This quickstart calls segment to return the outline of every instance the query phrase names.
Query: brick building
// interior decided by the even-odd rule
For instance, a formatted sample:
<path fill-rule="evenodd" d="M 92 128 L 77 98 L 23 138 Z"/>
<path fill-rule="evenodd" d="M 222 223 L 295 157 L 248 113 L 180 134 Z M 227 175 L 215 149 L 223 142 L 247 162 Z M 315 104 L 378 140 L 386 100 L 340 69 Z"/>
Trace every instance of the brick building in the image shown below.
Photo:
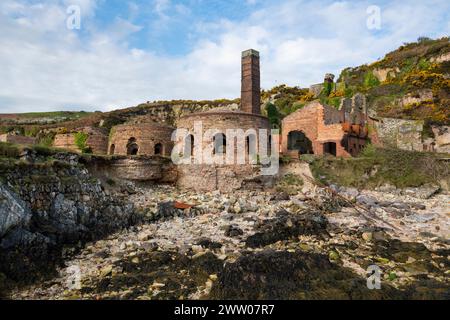
<path fill-rule="evenodd" d="M 155 155 L 170 156 L 173 146 L 171 139 L 174 128 L 163 124 L 148 121 L 141 123 L 129 123 L 113 127 L 111 131 L 108 150 L 108 154 L 113 155 L 146 155 L 150 156 Z"/>
<path fill-rule="evenodd" d="M 0 142 L 6 142 L 16 144 L 28 144 L 32 145 L 36 143 L 36 138 L 23 136 L 21 135 L 11 133 L 7 133 L 5 134 L 1 134 L 0 137 Z"/>
<path fill-rule="evenodd" d="M 348 116 L 345 109 L 339 110 L 316 101 L 282 119 L 281 152 L 294 158 L 298 157 L 299 154 L 312 154 L 321 155 L 328 154 L 340 157 L 356 156 L 362 149 L 366 143 L 367 139 L 367 130 L 365 124 L 365 117 L 359 112 L 355 113 L 356 116 Z M 356 121 L 349 120 L 354 118 Z"/>
<path fill-rule="evenodd" d="M 56 134 L 54 139 L 53 146 L 57 148 L 61 148 L 75 152 L 82 152 L 79 148 L 76 143 L 76 133 L 79 132 L 85 133 L 87 136 L 86 147 L 90 149 L 92 153 L 97 154 L 106 154 L 108 146 L 108 137 L 106 133 L 100 128 L 89 127 L 85 127 L 74 130 L 73 132 Z"/>
<path fill-rule="evenodd" d="M 268 118 L 261 115 L 260 88 L 260 72 L 259 53 L 253 49 L 242 52 L 241 105 L 238 111 L 221 110 L 214 110 L 207 112 L 195 113 L 179 118 L 177 128 L 188 130 L 189 134 L 185 138 L 184 143 L 183 154 L 192 157 L 192 163 L 178 165 L 179 176 L 178 181 L 179 186 L 196 190 L 212 190 L 216 189 L 229 191 L 240 187 L 244 180 L 255 174 L 255 168 L 252 164 L 254 153 L 258 152 L 261 142 L 260 135 L 266 134 L 264 140 L 266 144 L 270 144 L 269 130 L 270 126 Z M 201 124 L 201 132 L 202 138 L 209 130 L 215 130 L 215 134 L 207 139 L 202 139 L 202 143 L 196 143 L 194 126 L 196 123 Z M 230 142 L 230 137 L 226 134 L 228 129 L 235 130 L 242 130 L 244 135 Z M 224 164 L 206 164 L 203 158 L 199 157 L 199 152 L 204 156 L 209 156 L 213 159 L 224 159 Z M 230 156 L 235 160 L 234 164 L 225 163 L 225 159 Z M 239 144 L 245 153 L 240 155 L 236 152 Z M 243 157 L 246 164 L 238 164 L 238 157 Z"/>

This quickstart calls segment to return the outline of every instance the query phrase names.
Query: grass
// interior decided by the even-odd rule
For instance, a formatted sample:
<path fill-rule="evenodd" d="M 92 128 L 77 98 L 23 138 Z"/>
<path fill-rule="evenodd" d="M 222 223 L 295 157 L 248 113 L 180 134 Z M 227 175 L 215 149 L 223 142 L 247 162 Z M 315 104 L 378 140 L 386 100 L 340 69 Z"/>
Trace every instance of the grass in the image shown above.
<path fill-rule="evenodd" d="M 294 195 L 298 193 L 303 185 L 304 183 L 303 179 L 299 176 L 294 174 L 289 173 L 282 177 L 278 182 L 276 186 L 276 190 L 279 192 L 284 192 L 290 195 Z"/>
<path fill-rule="evenodd" d="M 27 118 L 31 119 L 38 118 L 66 118 L 67 120 L 74 119 L 78 119 L 87 116 L 91 114 L 90 112 L 80 111 L 81 112 L 60 111 L 56 111 L 54 112 L 35 112 L 18 114 L 16 115 L 20 118 Z"/>
<path fill-rule="evenodd" d="M 439 155 L 430 153 L 407 151 L 396 149 L 380 149 L 369 145 L 362 153 L 360 157 L 347 159 L 337 158 L 318 158 L 312 163 L 311 168 L 315 177 L 323 182 L 335 183 L 340 185 L 359 188 L 372 188 L 380 186 L 384 184 L 390 184 L 399 188 L 416 187 L 429 183 L 437 184 L 441 180 L 450 180 L 450 166 L 443 161 L 438 160 Z"/>

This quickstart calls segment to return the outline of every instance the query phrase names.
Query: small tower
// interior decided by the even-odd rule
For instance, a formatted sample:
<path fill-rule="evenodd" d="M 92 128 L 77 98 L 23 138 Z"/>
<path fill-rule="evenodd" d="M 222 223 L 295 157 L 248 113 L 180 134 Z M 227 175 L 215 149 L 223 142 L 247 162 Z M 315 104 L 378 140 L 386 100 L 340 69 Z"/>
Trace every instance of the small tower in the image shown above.
<path fill-rule="evenodd" d="M 241 94 L 241 110 L 246 113 L 261 114 L 261 110 L 260 83 L 260 63 L 259 52 L 252 49 L 250 49 L 242 52 L 242 71 Z"/>

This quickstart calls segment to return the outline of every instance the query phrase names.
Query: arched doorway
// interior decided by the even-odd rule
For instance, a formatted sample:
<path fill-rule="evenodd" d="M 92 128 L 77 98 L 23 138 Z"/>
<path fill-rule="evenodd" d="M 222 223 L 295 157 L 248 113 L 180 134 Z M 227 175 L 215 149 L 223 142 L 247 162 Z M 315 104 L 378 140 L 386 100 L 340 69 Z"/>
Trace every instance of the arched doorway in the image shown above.
<path fill-rule="evenodd" d="M 323 144 L 323 148 L 324 154 L 329 154 L 335 156 L 337 155 L 337 146 L 335 142 L 328 142 Z"/>
<path fill-rule="evenodd" d="M 154 154 L 157 155 L 162 155 L 163 153 L 163 145 L 161 143 L 157 143 L 154 148 Z"/>
<path fill-rule="evenodd" d="M 219 134 L 214 135 L 213 140 L 214 149 L 213 150 L 213 154 L 225 154 L 226 152 L 226 138 L 225 134 L 221 133 L 217 133 Z"/>
<path fill-rule="evenodd" d="M 256 136 L 253 134 L 251 134 L 246 137 L 246 151 L 247 155 L 251 156 L 257 154 L 257 145 Z"/>
<path fill-rule="evenodd" d="M 111 144 L 109 153 L 110 155 L 114 155 L 115 151 L 115 144 Z"/>
<path fill-rule="evenodd" d="M 186 136 L 184 146 L 184 156 L 186 157 L 190 157 L 194 156 L 194 146 L 195 144 L 194 137 L 191 133 L 190 135 Z"/>
<path fill-rule="evenodd" d="M 300 154 L 314 154 L 311 140 L 301 131 L 291 131 L 288 135 L 288 150 L 293 151 L 294 151 L 298 150 Z"/>
<path fill-rule="evenodd" d="M 136 142 L 136 138 L 133 137 L 129 139 L 127 145 L 127 155 L 137 155 L 139 150 L 139 147 L 137 143 Z"/>

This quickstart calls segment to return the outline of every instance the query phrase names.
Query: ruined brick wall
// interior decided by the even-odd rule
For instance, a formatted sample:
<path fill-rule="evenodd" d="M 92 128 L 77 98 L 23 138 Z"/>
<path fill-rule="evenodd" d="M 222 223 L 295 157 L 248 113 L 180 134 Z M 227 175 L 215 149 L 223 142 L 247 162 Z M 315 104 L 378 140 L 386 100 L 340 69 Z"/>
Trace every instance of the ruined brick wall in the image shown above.
<path fill-rule="evenodd" d="M 246 164 L 240 165 L 226 165 L 190 164 L 178 165 L 179 176 L 178 177 L 178 185 L 181 187 L 196 190 L 216 190 L 229 191 L 237 189 L 241 187 L 244 180 L 249 178 L 255 173 L 255 167 L 248 163 L 248 158 L 246 155 Z M 194 123 L 202 123 L 202 134 L 210 129 L 215 129 L 225 134 L 227 129 L 241 129 L 245 132 L 250 129 L 255 129 L 256 133 L 257 146 L 260 142 L 258 141 L 259 129 L 264 129 L 269 130 L 270 126 L 267 118 L 262 116 L 243 112 L 215 111 L 189 115 L 180 119 L 178 129 L 182 128 L 187 129 L 190 133 L 194 133 Z M 202 143 L 199 147 L 206 153 L 207 148 L 213 144 L 212 140 L 203 139 Z M 194 148 L 193 158 L 193 164 L 196 155 L 198 155 L 198 149 Z M 236 149 L 238 144 L 235 141 L 235 150 L 233 150 L 235 157 L 237 157 Z M 225 157 L 226 155 L 219 154 L 212 157 Z M 230 150 L 227 147 L 226 154 L 229 154 Z"/>
<path fill-rule="evenodd" d="M 32 137 L 28 137 L 19 135 L 9 134 L 2 134 L 4 135 L 0 135 L 0 142 L 7 142 L 15 144 L 30 144 L 32 145 L 36 143 L 36 139 Z"/>
<path fill-rule="evenodd" d="M 283 119 L 282 126 L 282 145 L 281 149 L 282 153 L 296 157 L 298 155 L 298 151 L 288 149 L 288 141 L 289 133 L 293 131 L 300 131 L 304 133 L 309 140 L 311 140 L 314 154 L 320 155 L 324 154 L 324 143 L 336 143 L 336 156 L 347 157 L 351 155 L 345 150 L 346 144 L 346 135 L 342 128 L 340 121 L 342 119 L 341 112 L 334 110 L 330 107 L 324 106 L 318 102 L 312 102 L 303 108 L 295 112 Z"/>
<path fill-rule="evenodd" d="M 173 146 L 171 138 L 174 128 L 162 124 L 154 123 L 141 123 L 139 124 L 126 124 L 113 127 L 111 131 L 108 152 L 108 154 L 123 155 L 127 155 L 128 151 L 127 149 L 130 139 L 134 139 L 138 147 L 137 155 L 155 155 L 155 149 L 157 144 L 161 144 L 162 148 L 161 155 L 166 156 L 170 156 Z"/>
<path fill-rule="evenodd" d="M 170 159 L 157 156 L 140 156 L 136 157 L 120 156 L 114 156 L 110 158 L 97 158 L 94 156 L 85 165 L 92 175 L 104 179 L 121 179 L 133 181 L 163 183 L 175 183 L 177 179 L 177 169 Z"/>
<path fill-rule="evenodd" d="M 60 148 L 75 152 L 80 152 L 79 148 L 76 146 L 75 141 L 75 137 L 73 133 L 68 133 L 66 134 L 57 134 L 54 139 L 53 146 L 56 148 Z"/>
<path fill-rule="evenodd" d="M 81 132 L 88 134 L 88 138 L 86 142 L 86 146 L 89 147 L 94 154 L 106 154 L 108 146 L 108 136 L 101 130 L 96 128 L 86 127 L 75 130 L 77 131 L 75 132 L 62 134 L 57 134 L 54 139 L 53 146 L 57 148 L 61 148 L 72 151 L 77 152 L 81 151 L 75 143 L 75 136 L 76 132 Z"/>
<path fill-rule="evenodd" d="M 250 49 L 242 53 L 242 62 L 241 97 L 241 111 L 248 113 L 261 114 L 260 72 L 260 63 L 259 54 L 257 51 Z"/>

